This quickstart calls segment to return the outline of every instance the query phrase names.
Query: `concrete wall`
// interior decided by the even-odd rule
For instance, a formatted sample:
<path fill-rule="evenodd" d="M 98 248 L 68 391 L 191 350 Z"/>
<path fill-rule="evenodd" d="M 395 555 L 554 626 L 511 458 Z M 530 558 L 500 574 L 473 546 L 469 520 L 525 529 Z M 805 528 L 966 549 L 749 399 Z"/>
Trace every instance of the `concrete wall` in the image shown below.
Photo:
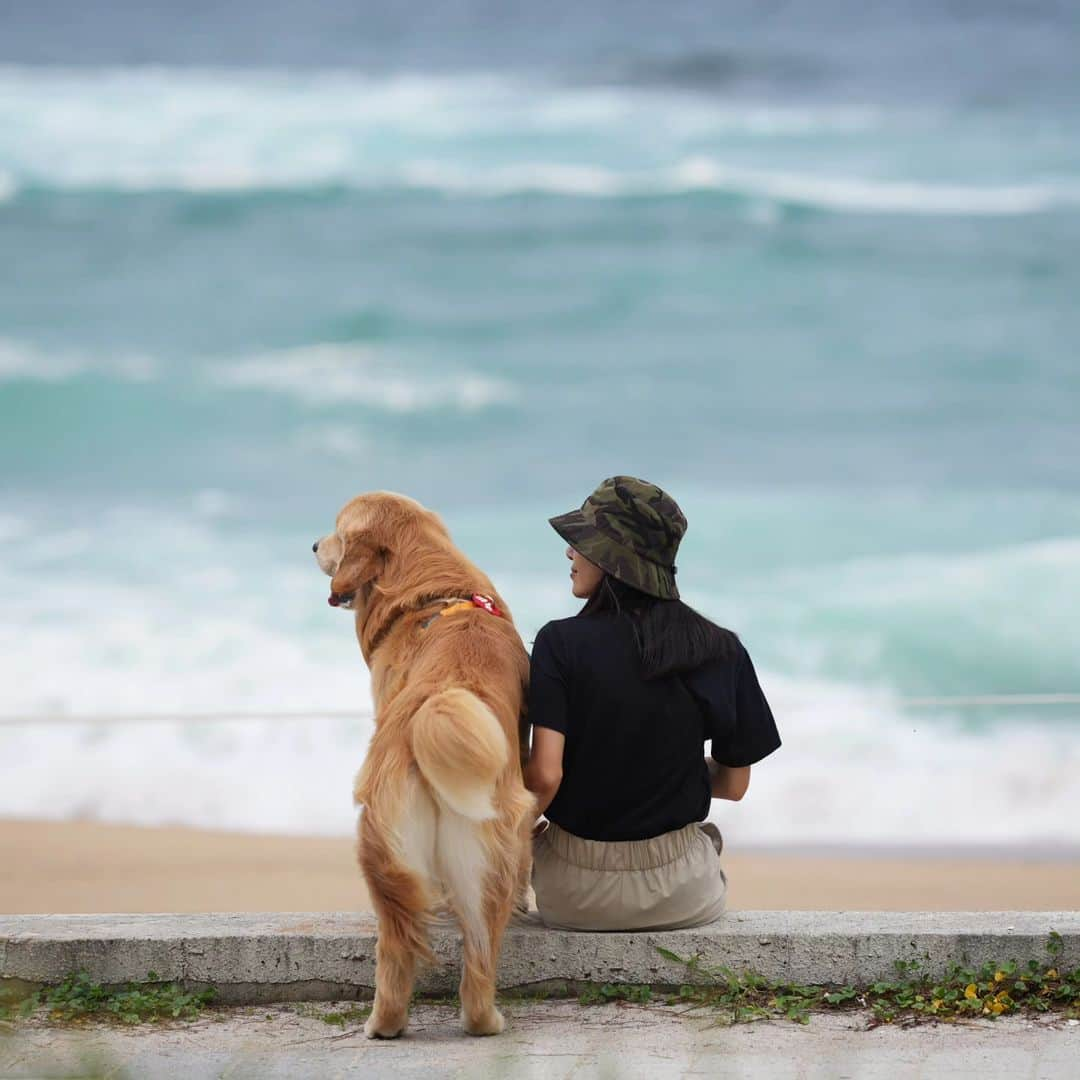
<path fill-rule="evenodd" d="M 1062 935 L 1064 947 L 1057 966 L 1071 969 L 1080 965 L 1080 912 L 950 913 L 734 911 L 708 927 L 690 930 L 598 934 L 550 930 L 531 920 L 521 920 L 508 931 L 499 963 L 499 986 L 522 989 L 555 981 L 643 983 L 666 987 L 695 980 L 685 967 L 661 956 L 657 945 L 688 958 L 699 954 L 705 963 L 755 971 L 772 980 L 809 984 L 866 983 L 895 976 L 895 959 L 917 960 L 936 974 L 955 962 L 979 966 L 983 961 L 1049 960 L 1046 945 L 1051 929 Z M 0 982 L 13 986 L 53 984 L 79 968 L 103 984 L 145 981 L 149 973 L 193 987 L 216 986 L 224 1002 L 368 998 L 374 985 L 375 927 L 372 916 L 351 914 L 240 914 L 192 915 L 60 915 L 0 916 Z M 441 966 L 421 972 L 417 986 L 423 993 L 442 994 L 456 991 L 460 965 L 460 940 L 451 929 L 438 929 L 432 939 Z"/>

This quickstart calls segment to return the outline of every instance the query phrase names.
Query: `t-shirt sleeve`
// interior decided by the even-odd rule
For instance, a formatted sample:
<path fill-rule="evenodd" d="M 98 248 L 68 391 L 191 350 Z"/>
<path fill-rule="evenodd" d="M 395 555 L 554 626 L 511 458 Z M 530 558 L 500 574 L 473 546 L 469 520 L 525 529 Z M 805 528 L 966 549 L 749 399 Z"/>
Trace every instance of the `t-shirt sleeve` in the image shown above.
<path fill-rule="evenodd" d="M 718 763 L 734 767 L 748 766 L 760 761 L 780 747 L 781 742 L 771 709 L 759 683 L 754 666 L 748 652 L 740 645 L 740 662 L 737 668 L 734 701 L 734 729 L 728 731 L 722 739 L 714 738 L 711 747 L 711 755 Z"/>
<path fill-rule="evenodd" d="M 540 630 L 534 642 L 531 656 L 528 715 L 531 725 L 549 728 L 567 734 L 568 700 L 567 685 L 568 673 L 565 652 L 555 630 L 548 624 Z"/>

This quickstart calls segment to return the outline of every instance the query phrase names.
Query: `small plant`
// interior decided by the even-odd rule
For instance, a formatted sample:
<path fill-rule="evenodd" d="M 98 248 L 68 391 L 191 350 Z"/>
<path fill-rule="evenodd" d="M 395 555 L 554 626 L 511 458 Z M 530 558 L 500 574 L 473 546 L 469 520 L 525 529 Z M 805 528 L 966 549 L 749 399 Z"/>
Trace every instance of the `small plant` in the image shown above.
<path fill-rule="evenodd" d="M 320 1016 L 321 1020 L 327 1024 L 343 1028 L 350 1023 L 357 1024 L 366 1020 L 370 1014 L 371 1006 L 359 1007 L 353 1006 L 340 1011 L 328 1012 Z"/>
<path fill-rule="evenodd" d="M 22 997 L 5 996 L 0 1002 L 0 1023 L 9 1023 L 29 1017 L 35 1011 L 38 1006 L 37 994 L 30 994 Z"/>
<path fill-rule="evenodd" d="M 684 958 L 662 947 L 659 954 L 698 975 L 705 975 L 707 982 L 681 986 L 676 999 L 698 1006 L 712 1007 L 729 1024 L 779 1015 L 800 1023 L 808 1023 L 811 1010 L 832 1010 L 868 1007 L 876 1024 L 898 1021 L 949 1020 L 974 1016 L 991 1018 L 1020 1011 L 1043 1012 L 1059 1008 L 1071 1017 L 1080 1017 L 1080 967 L 1070 972 L 1060 972 L 1054 962 L 1064 948 L 1060 934 L 1051 930 L 1046 948 L 1052 961 L 1046 965 L 1031 959 L 1022 971 L 1016 961 L 1005 963 L 987 962 L 977 969 L 953 964 L 942 978 L 932 978 L 917 960 L 896 960 L 896 980 L 881 980 L 864 987 L 844 986 L 804 986 L 773 983 L 748 970 L 740 976 L 725 966 L 706 968 L 699 957 Z"/>
<path fill-rule="evenodd" d="M 726 1023 L 750 1022 L 778 1015 L 803 1024 L 808 1023 L 810 1010 L 820 1004 L 828 988 L 775 983 L 751 971 L 739 975 L 727 966 L 711 968 L 702 964 L 699 957 L 685 958 L 660 947 L 659 952 L 667 959 L 685 965 L 689 972 L 705 976 L 708 981 L 682 985 L 674 996 L 674 1001 L 684 1003 L 693 1008 L 710 1008 L 716 1012 L 720 1021 Z M 845 987 L 832 990 L 833 1005 L 855 998 L 855 988 Z"/>
<path fill-rule="evenodd" d="M 647 985 L 605 984 L 598 986 L 589 985 L 583 988 L 578 997 L 579 1002 L 584 1005 L 601 1004 L 617 1001 L 624 1001 L 633 1003 L 644 1004 L 650 1002 L 652 997 L 651 987 Z"/>
<path fill-rule="evenodd" d="M 186 991 L 174 984 L 161 981 L 152 970 L 146 983 L 128 984 L 122 989 L 111 989 L 93 982 L 84 970 L 70 975 L 59 985 L 37 991 L 8 1006 L 6 1019 L 27 1018 L 39 1008 L 46 1008 L 50 1020 L 79 1021 L 92 1017 L 132 1024 L 149 1020 L 172 1019 L 194 1020 L 216 996 L 217 990 L 211 989 L 195 992 Z"/>

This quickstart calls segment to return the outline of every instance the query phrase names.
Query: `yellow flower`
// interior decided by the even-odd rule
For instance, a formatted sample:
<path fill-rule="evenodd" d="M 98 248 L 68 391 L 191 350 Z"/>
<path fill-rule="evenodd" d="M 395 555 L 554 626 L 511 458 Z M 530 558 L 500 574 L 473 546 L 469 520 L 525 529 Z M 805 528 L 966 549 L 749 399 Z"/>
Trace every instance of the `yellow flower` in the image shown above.
<path fill-rule="evenodd" d="M 972 1000 L 978 997 L 977 987 L 975 983 L 971 983 L 966 988 L 964 993 L 965 999 Z"/>
<path fill-rule="evenodd" d="M 994 979 L 995 982 L 1000 982 L 1004 980 L 1006 976 L 1003 971 L 999 970 L 995 972 Z"/>
<path fill-rule="evenodd" d="M 1002 990 L 996 995 L 995 1000 L 999 1002 L 1003 1002 L 1007 1004 L 1011 1003 L 1012 1000 L 1006 990 Z"/>
<path fill-rule="evenodd" d="M 989 1010 L 995 1015 L 999 1015 L 1003 1012 L 1005 1007 L 1002 1003 L 996 1001 L 989 1006 Z"/>
<path fill-rule="evenodd" d="M 938 998 L 934 998 L 932 1002 L 932 1009 L 936 1011 L 939 1008 L 943 1005 L 943 999 Z"/>
<path fill-rule="evenodd" d="M 1046 972 L 1045 977 L 1055 979 L 1059 978 L 1059 974 L 1056 968 L 1051 968 Z"/>

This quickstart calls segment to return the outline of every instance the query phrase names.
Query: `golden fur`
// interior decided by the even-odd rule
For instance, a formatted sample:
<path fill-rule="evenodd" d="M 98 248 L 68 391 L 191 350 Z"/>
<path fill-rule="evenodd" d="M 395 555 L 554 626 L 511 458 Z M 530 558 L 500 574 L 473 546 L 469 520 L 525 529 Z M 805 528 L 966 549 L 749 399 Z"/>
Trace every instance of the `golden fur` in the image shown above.
<path fill-rule="evenodd" d="M 472 1034 L 496 1034 L 504 1022 L 494 1003 L 495 968 L 504 930 L 516 903 L 522 902 L 529 878 L 535 799 L 523 786 L 521 732 L 529 659 L 507 609 L 488 578 L 456 549 L 439 517 L 407 497 L 378 491 L 352 499 L 338 514 L 335 531 L 315 544 L 318 565 L 331 577 L 331 602 L 354 610 L 357 639 L 370 670 L 375 708 L 375 730 L 353 794 L 363 808 L 358 825 L 358 858 L 378 917 L 376 996 L 365 1030 L 370 1037 L 396 1037 L 405 1027 L 417 959 L 432 961 L 427 932 L 435 909 L 448 905 L 462 927 L 464 961 L 460 986 L 463 1026 Z M 476 608 L 425 623 L 442 608 L 442 598 L 470 597 L 474 592 L 491 596 L 504 614 L 500 618 Z"/>

